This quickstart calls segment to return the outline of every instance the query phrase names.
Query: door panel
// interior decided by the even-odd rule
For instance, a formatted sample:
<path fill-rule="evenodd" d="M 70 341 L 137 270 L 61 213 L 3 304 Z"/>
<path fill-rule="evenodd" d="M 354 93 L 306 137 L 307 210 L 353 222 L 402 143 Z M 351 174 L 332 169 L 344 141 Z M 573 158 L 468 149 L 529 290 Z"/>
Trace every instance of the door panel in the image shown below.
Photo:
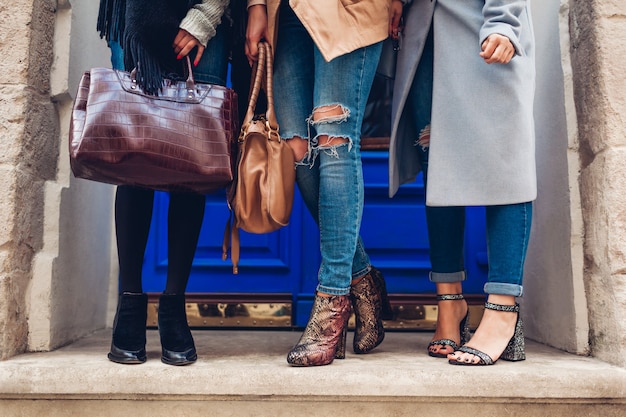
<path fill-rule="evenodd" d="M 208 196 L 201 233 L 188 286 L 188 292 L 213 293 L 292 293 L 299 280 L 301 266 L 300 245 L 293 244 L 292 240 L 298 240 L 302 215 L 298 214 L 301 209 L 300 199 L 295 199 L 294 214 L 291 220 L 291 226 L 269 234 L 259 235 L 241 232 L 241 260 L 239 266 L 239 274 L 233 275 L 231 260 L 222 261 L 222 242 L 229 213 L 224 192 Z M 155 207 L 144 267 L 144 290 L 148 292 L 159 292 L 164 288 L 167 271 L 167 218 L 168 194 L 158 192 L 155 196 Z"/>
<path fill-rule="evenodd" d="M 188 286 L 188 300 L 223 300 L 222 311 L 229 306 L 236 310 L 249 300 L 253 309 L 255 300 L 273 300 L 274 307 L 282 300 L 291 300 L 292 326 L 305 326 L 312 304 L 320 261 L 318 229 L 296 190 L 290 225 L 276 232 L 265 235 L 257 235 L 241 232 L 241 257 L 238 274 L 233 276 L 231 261 L 222 261 L 222 242 L 224 230 L 229 215 L 224 192 L 207 196 L 205 217 Z M 375 136 L 364 139 L 362 152 L 365 195 L 361 233 L 366 248 L 373 264 L 383 272 L 394 305 L 412 305 L 426 315 L 423 305 L 435 305 L 434 296 L 435 287 L 428 279 L 430 269 L 428 236 L 426 229 L 423 185 L 421 175 L 414 183 L 403 185 L 393 199 L 388 199 L 388 138 L 390 130 L 390 109 L 393 80 L 377 77 L 367 106 L 363 128 L 364 135 Z M 471 303 L 480 304 L 487 272 L 484 207 L 467 208 L 466 235 L 466 269 L 469 278 L 464 285 L 464 291 Z M 158 294 L 164 289 L 167 270 L 167 216 L 168 194 L 156 192 L 153 221 L 144 264 L 144 291 Z M 473 301 L 471 294 L 480 294 Z"/>
<path fill-rule="evenodd" d="M 318 229 L 296 190 L 290 226 L 265 236 L 241 232 L 241 257 L 239 274 L 233 276 L 231 261 L 222 261 L 222 243 L 224 228 L 229 215 L 224 192 L 208 196 L 203 226 L 188 286 L 188 294 L 221 294 L 226 298 L 227 294 L 247 295 L 249 299 L 275 294 L 290 296 L 293 304 L 293 325 L 302 327 L 306 324 L 312 303 L 320 261 Z M 393 200 L 387 197 L 387 151 L 363 151 L 365 199 L 361 232 L 364 243 L 373 264 L 385 274 L 389 293 L 397 297 L 433 295 L 435 286 L 427 280 L 430 269 L 424 205 L 424 188 L 420 177 L 416 182 L 403 186 Z M 156 193 L 153 221 L 144 264 L 144 291 L 152 293 L 161 292 L 165 285 L 167 269 L 167 215 L 168 193 Z M 466 294 L 481 294 L 487 271 L 484 207 L 467 208 L 466 245 L 466 266 L 469 279 L 464 286 Z"/>
<path fill-rule="evenodd" d="M 421 181 L 402 187 L 400 192 L 392 199 L 388 198 L 387 175 L 387 152 L 373 151 L 375 152 L 363 152 L 365 190 L 365 200 L 361 231 L 363 241 L 373 264 L 383 272 L 388 282 L 388 291 L 392 293 L 413 293 L 428 292 L 431 286 L 428 280 L 428 273 L 430 269 L 423 197 L 423 188 Z"/>

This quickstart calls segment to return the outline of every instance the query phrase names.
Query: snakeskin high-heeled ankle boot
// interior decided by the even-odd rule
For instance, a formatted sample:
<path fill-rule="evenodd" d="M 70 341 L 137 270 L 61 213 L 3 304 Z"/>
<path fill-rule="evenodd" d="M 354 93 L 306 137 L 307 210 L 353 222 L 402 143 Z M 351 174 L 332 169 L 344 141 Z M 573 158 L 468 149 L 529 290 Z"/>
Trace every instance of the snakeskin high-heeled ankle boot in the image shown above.
<path fill-rule="evenodd" d="M 355 332 L 353 342 L 353 348 L 355 353 L 359 354 L 368 353 L 380 344 L 384 338 L 384 329 L 382 321 L 382 299 L 380 291 L 375 282 L 371 271 L 357 283 L 351 287 L 350 295 L 355 315 Z"/>
<path fill-rule="evenodd" d="M 345 358 L 345 344 L 347 325 L 351 312 L 350 300 L 348 296 L 340 296 L 324 297 L 316 295 L 308 323 L 299 341 L 288 354 L 287 362 L 294 366 L 317 366 L 331 364 L 335 358 L 340 359 Z"/>
<path fill-rule="evenodd" d="M 394 316 L 394 312 L 389 298 L 386 286 L 386 282 L 384 277 L 380 270 L 373 266 L 372 265 L 370 273 L 372 277 L 374 283 L 380 295 L 381 299 L 381 318 L 384 320 L 393 320 Z"/>

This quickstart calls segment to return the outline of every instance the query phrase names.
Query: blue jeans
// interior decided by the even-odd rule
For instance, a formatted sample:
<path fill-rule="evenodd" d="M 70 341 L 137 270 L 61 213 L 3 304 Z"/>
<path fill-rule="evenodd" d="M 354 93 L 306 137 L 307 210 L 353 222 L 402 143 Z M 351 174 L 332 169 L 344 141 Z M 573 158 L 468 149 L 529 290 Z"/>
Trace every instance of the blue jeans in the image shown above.
<path fill-rule="evenodd" d="M 522 280 L 523 276 L 523 268 L 529 240 L 532 217 L 532 202 L 486 207 L 487 239 L 489 265 L 488 280 L 483 290 L 488 294 L 521 296 L 523 292 Z M 430 275 L 431 281 L 437 283 L 451 283 L 465 280 L 464 253 L 465 207 L 426 207 L 426 215 L 430 247 L 430 255 L 432 271 Z M 415 75 L 407 103 L 412 113 L 416 129 L 419 132 L 430 124 L 432 103 L 433 69 L 433 39 L 432 27 L 425 45 L 423 54 Z M 429 142 L 415 141 L 419 149 L 425 188 L 427 186 Z"/>
<path fill-rule="evenodd" d="M 282 137 L 289 139 L 297 137 L 309 140 L 309 150 L 304 159 L 296 164 L 296 180 L 304 201 L 320 229 L 320 246 L 322 261 L 319 271 L 317 291 L 334 295 L 345 295 L 349 293 L 351 280 L 368 272 L 371 268 L 369 257 L 363 247 L 359 234 L 363 206 L 364 190 L 360 150 L 361 123 L 380 54 L 382 42 L 359 49 L 326 62 L 306 30 L 285 1 L 280 10 L 278 34 L 274 64 L 274 94 L 277 115 Z M 342 109 L 342 115 L 323 118 L 313 122 L 313 112 L 324 105 Z M 319 137 L 344 138 L 349 142 L 331 146 Z"/>
<path fill-rule="evenodd" d="M 209 40 L 202 57 L 197 66 L 193 68 L 193 73 L 196 81 L 219 85 L 226 85 L 228 69 L 229 49 L 229 34 L 230 28 L 226 18 L 223 18 L 223 22 L 217 27 L 215 36 Z M 193 50 L 190 56 L 193 64 L 194 55 Z"/>

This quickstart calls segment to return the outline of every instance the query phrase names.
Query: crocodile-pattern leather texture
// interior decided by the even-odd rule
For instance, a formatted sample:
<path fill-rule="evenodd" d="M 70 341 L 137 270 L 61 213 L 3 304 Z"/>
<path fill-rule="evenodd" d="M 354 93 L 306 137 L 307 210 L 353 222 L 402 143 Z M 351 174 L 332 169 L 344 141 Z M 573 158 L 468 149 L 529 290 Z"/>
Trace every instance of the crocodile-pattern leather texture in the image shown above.
<path fill-rule="evenodd" d="M 114 184 L 134 185 L 164 191 L 185 191 L 206 193 L 227 187 L 232 182 L 238 130 L 237 97 L 233 90 L 224 87 L 187 81 L 174 82 L 166 80 L 159 96 L 148 96 L 138 88 L 131 73 L 103 68 L 97 68 L 85 73 L 82 77 L 72 112 L 69 143 L 71 168 L 76 177 Z"/>
<path fill-rule="evenodd" d="M 315 298 L 310 317 L 306 327 L 298 343 L 289 353 L 287 359 L 288 363 L 295 366 L 314 366 L 331 364 L 335 358 L 340 359 L 345 358 L 345 340 L 348 320 L 351 313 L 351 306 L 349 296 L 322 297 L 318 295 Z"/>

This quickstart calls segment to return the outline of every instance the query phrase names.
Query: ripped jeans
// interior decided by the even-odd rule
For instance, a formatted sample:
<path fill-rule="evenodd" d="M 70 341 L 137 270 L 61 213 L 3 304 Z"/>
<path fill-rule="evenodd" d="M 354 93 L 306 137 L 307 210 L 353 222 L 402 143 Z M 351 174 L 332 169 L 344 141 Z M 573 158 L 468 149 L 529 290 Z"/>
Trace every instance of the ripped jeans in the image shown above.
<path fill-rule="evenodd" d="M 487 282 L 484 286 L 484 292 L 488 294 L 510 295 L 518 297 L 523 295 L 523 270 L 529 241 L 532 218 L 532 202 L 524 202 L 516 204 L 486 206 L 486 224 L 489 268 Z M 428 230 L 432 271 L 429 279 L 436 283 L 453 283 L 465 280 L 464 254 L 465 206 L 434 207 L 426 206 L 426 217 Z M 414 146 L 418 146 L 425 188 L 428 183 L 428 161 L 430 138 L 429 128 L 431 117 L 433 81 L 433 34 L 432 26 L 407 99 L 407 104 L 411 110 L 416 130 L 420 134 Z"/>
<path fill-rule="evenodd" d="M 281 137 L 291 139 L 296 137 L 308 140 L 308 151 L 304 158 L 296 164 L 296 180 L 304 202 L 320 228 L 320 247 L 322 260 L 318 275 L 317 291 L 334 295 L 345 295 L 349 293 L 351 280 L 364 275 L 371 269 L 370 260 L 364 249 L 359 233 L 363 208 L 364 189 L 360 149 L 361 126 L 365 107 L 382 47 L 380 43 L 359 49 L 326 62 L 306 30 L 285 1 L 280 10 L 278 34 L 274 60 L 274 99 Z M 338 115 L 324 115 L 320 108 L 338 111 Z M 329 143 L 329 138 L 342 138 L 348 140 L 341 143 Z"/>

